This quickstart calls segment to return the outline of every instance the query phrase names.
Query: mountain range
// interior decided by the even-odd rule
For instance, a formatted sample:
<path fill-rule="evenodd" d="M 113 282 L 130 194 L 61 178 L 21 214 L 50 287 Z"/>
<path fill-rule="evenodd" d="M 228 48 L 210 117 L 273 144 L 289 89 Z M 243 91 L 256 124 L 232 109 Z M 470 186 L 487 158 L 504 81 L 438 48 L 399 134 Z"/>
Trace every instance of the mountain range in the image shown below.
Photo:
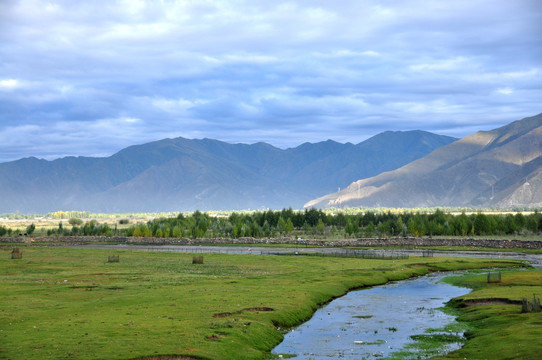
<path fill-rule="evenodd" d="M 453 142 L 455 138 L 419 131 L 394 132 L 389 130 L 356 145 L 349 143 L 343 144 L 331 140 L 317 143 L 306 143 L 294 148 L 280 149 L 265 143 L 247 144 L 232 144 L 210 139 L 193 140 L 184 138 L 166 139 L 126 148 L 109 157 L 66 157 L 50 161 L 31 157 L 0 164 L 0 212 L 43 213 L 60 210 L 83 210 L 95 212 L 149 212 L 199 210 L 278 209 L 289 207 L 298 208 L 310 200 L 348 185 L 354 181 L 396 169 Z"/>
<path fill-rule="evenodd" d="M 306 203 L 304 207 L 400 207 L 404 208 L 450 206 L 509 208 L 520 207 L 542 207 L 542 113 L 490 131 L 481 131 L 434 150 L 428 155 L 395 170 L 382 173 L 373 177 L 359 179 L 340 191 L 320 197 Z"/>

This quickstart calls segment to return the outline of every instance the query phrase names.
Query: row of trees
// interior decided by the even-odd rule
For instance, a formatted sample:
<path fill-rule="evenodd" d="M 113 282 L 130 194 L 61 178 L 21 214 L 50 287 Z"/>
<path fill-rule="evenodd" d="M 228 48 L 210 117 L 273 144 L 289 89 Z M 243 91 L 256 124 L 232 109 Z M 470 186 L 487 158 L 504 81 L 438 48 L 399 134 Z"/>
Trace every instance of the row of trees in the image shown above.
<path fill-rule="evenodd" d="M 172 218 L 159 218 L 144 224 L 137 224 L 125 230 L 127 236 L 182 237 L 200 238 L 205 237 L 265 237 L 296 235 L 342 236 L 346 237 L 427 236 L 471 236 L 537 234 L 542 233 L 542 214 L 535 212 L 529 215 L 517 214 L 485 214 L 480 212 L 469 215 L 463 213 L 455 215 L 438 210 L 430 214 L 412 213 L 394 214 L 390 212 L 384 213 L 367 212 L 354 215 L 347 215 L 341 212 L 334 214 L 327 214 L 321 210 L 313 209 L 302 211 L 294 211 L 290 208 L 279 211 L 269 211 L 249 213 L 233 213 L 226 217 L 214 217 L 198 211 L 188 216 L 181 214 Z"/>
<path fill-rule="evenodd" d="M 37 235 L 58 236 L 112 236 L 121 234 L 116 225 L 113 228 L 105 223 L 100 223 L 96 220 L 93 220 L 85 222 L 83 220 L 76 218 L 71 218 L 68 223 L 72 227 L 66 226 L 60 221 L 57 227 L 39 231 L 36 231 L 36 227 L 33 223 L 27 226 L 23 229 L 13 229 L 0 225 L 0 237 L 7 236 L 18 236 L 22 235 L 27 236 Z"/>
<path fill-rule="evenodd" d="M 71 228 L 65 227 L 60 221 L 57 228 L 47 230 L 47 235 L 70 236 L 110 236 L 119 235 L 119 233 L 116 224 L 113 228 L 106 223 L 100 223 L 96 220 L 84 222 L 80 219 L 76 218 L 72 218 L 68 220 Z"/>
<path fill-rule="evenodd" d="M 120 226 L 101 223 L 96 220 L 84 221 L 77 218 L 70 218 L 68 224 L 59 221 L 58 227 L 47 229 L 47 235 L 111 236 L 120 235 L 139 237 L 188 237 L 193 238 L 216 237 L 227 237 L 231 238 L 248 237 L 260 238 L 265 237 L 293 236 L 331 238 L 416 236 L 484 236 L 542 234 L 542 214 L 536 211 L 528 215 L 520 213 L 500 214 L 486 214 L 481 212 L 470 214 L 463 213 L 456 215 L 438 210 L 431 213 L 410 212 L 400 213 L 367 211 L 363 213 L 350 214 L 339 211 L 332 213 L 314 209 L 295 211 L 290 208 L 279 211 L 235 212 L 219 216 L 198 211 L 190 214 L 180 214 L 170 217 L 161 217 L 145 223 L 140 223 L 128 226 L 128 219 L 122 219 L 118 222 Z M 24 230 L 13 230 L 0 225 L 0 236 L 17 236 L 20 232 L 31 236 L 36 228 L 33 223 Z"/>

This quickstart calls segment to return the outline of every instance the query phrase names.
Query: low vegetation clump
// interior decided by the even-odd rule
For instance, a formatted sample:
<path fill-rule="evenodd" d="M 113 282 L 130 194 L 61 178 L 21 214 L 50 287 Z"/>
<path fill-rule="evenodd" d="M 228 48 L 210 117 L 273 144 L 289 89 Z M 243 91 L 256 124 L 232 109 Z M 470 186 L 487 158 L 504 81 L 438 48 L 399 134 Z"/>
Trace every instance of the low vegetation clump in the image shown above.
<path fill-rule="evenodd" d="M 437 258 L 415 258 L 392 260 L 322 257 L 206 254 L 203 264 L 192 264 L 193 254 L 123 250 L 110 250 L 34 247 L 25 247 L 23 260 L 10 259 L 11 248 L 4 247 L 0 255 L 0 358 L 27 359 L 132 359 L 153 358 L 224 359 L 262 359 L 283 338 L 283 330 L 307 320 L 319 306 L 353 289 L 424 274 L 433 271 L 512 266 L 517 263 L 502 260 Z M 120 256 L 120 262 L 108 262 L 108 256 Z"/>

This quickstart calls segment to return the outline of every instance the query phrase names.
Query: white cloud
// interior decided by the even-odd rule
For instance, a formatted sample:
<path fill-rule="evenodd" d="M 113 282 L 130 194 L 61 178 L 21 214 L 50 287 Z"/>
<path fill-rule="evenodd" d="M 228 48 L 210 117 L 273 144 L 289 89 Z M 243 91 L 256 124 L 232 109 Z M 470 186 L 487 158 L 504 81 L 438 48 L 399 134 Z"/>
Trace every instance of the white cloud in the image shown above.
<path fill-rule="evenodd" d="M 252 54 L 229 54 L 224 56 L 226 62 L 242 64 L 246 63 L 247 64 L 263 64 L 274 63 L 280 60 L 275 56 L 264 55 Z"/>
<path fill-rule="evenodd" d="M 343 49 L 339 50 L 335 50 L 330 52 L 314 52 L 313 55 L 317 57 L 328 58 L 334 58 L 355 57 L 378 57 L 382 55 L 379 52 L 371 50 L 361 51 L 355 51 L 347 49 Z"/>
<path fill-rule="evenodd" d="M 186 114 L 188 110 L 194 107 L 194 106 L 201 105 L 206 103 L 206 101 L 197 99 L 198 100 L 189 100 L 181 98 L 175 99 L 160 98 L 156 98 L 151 100 L 152 105 L 161 110 L 168 112 L 180 114 Z"/>
<path fill-rule="evenodd" d="M 410 113 L 415 113 L 428 115 L 433 114 L 452 114 L 456 113 L 461 110 L 464 110 L 462 106 L 460 105 L 451 104 L 444 100 L 439 99 L 429 102 L 398 102 L 390 103 L 389 105 L 394 108 Z"/>
<path fill-rule="evenodd" d="M 456 70 L 463 66 L 467 63 L 467 59 L 460 57 L 462 56 L 443 60 L 436 60 L 430 63 L 427 63 L 412 65 L 409 68 L 414 71 L 421 71 L 419 72 L 428 71 L 449 71 Z"/>
<path fill-rule="evenodd" d="M 506 78 L 514 79 L 525 78 L 531 78 L 535 76 L 540 75 L 540 69 L 536 68 L 531 68 L 533 69 L 523 71 L 505 72 L 499 75 Z"/>
<path fill-rule="evenodd" d="M 541 77 L 542 71 L 538 68 L 532 68 L 528 70 L 523 69 L 519 69 L 516 71 L 501 71 L 497 72 L 489 71 L 477 74 L 470 74 L 471 79 L 475 80 L 484 81 L 502 81 L 503 79 L 512 80 L 531 80 L 536 79 Z"/>
<path fill-rule="evenodd" d="M 21 87 L 21 83 L 19 80 L 15 79 L 2 79 L 4 80 L 0 80 L 0 90 L 11 90 Z"/>
<path fill-rule="evenodd" d="M 82 2 L 67 0 L 24 0 L 0 3 L 0 132 L 17 139 L 0 145 L 0 152 L 13 158 L 44 153 L 56 145 L 55 154 L 92 153 L 93 145 L 112 152 L 122 145 L 177 135 L 209 137 L 227 140 L 280 142 L 282 146 L 294 146 L 303 141 L 333 138 L 356 142 L 383 129 L 417 128 L 465 135 L 477 126 L 498 125 L 539 113 L 542 82 L 540 39 L 542 16 L 531 0 L 498 3 L 488 0 L 460 0 L 449 2 L 415 0 L 383 2 L 377 0 L 295 1 L 231 0 L 172 1 L 128 0 Z M 17 145 L 32 137 L 36 145 L 31 148 Z M 44 137 L 33 137 L 37 127 Z"/>
<path fill-rule="evenodd" d="M 500 88 L 496 90 L 496 93 L 504 95 L 510 95 L 514 93 L 514 89 L 509 87 L 503 87 L 505 88 Z"/>

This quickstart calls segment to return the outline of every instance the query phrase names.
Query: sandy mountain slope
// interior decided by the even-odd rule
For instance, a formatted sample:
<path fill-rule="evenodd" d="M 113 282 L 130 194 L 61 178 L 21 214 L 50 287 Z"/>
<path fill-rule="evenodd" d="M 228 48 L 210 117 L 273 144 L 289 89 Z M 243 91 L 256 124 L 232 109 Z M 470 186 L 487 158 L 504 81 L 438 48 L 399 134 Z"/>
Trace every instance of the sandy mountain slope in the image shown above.
<path fill-rule="evenodd" d="M 354 182 L 340 192 L 329 194 L 306 203 L 304 207 L 347 207 L 352 206 L 375 207 L 436 207 L 440 206 L 509 207 L 533 207 L 542 205 L 542 114 L 521 120 L 491 131 L 481 131 L 437 149 L 428 155 L 396 170 Z"/>

